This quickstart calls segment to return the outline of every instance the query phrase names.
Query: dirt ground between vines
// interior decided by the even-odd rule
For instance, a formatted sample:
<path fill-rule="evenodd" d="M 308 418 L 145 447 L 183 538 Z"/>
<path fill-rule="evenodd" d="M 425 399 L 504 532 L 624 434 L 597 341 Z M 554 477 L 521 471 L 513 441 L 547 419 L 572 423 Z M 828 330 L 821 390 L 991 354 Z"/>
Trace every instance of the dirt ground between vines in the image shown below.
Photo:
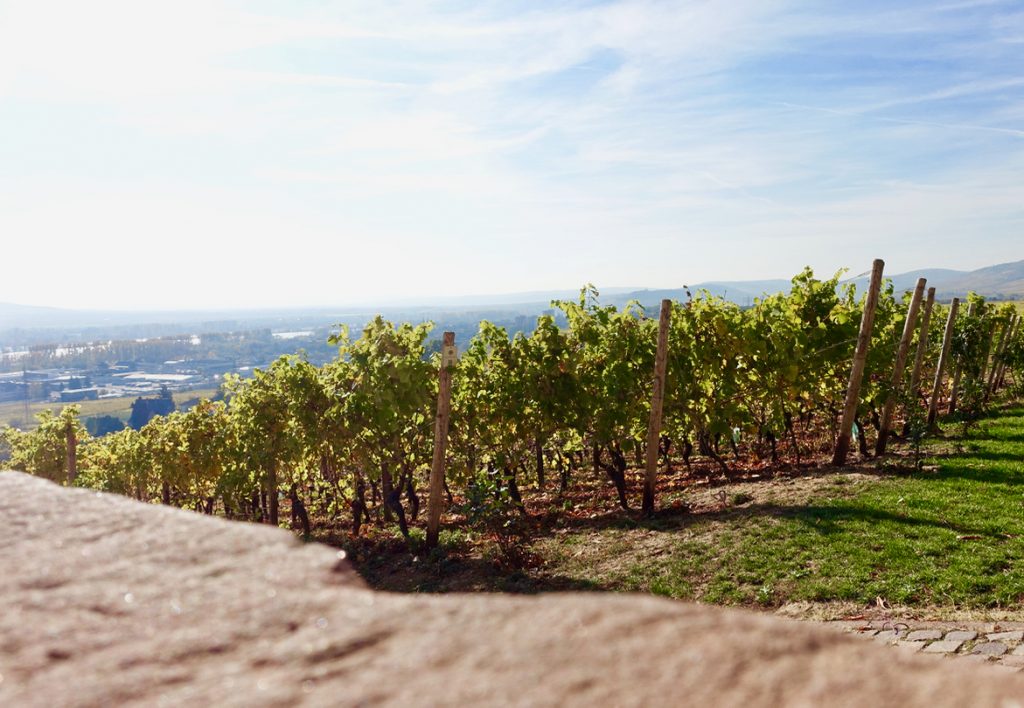
<path fill-rule="evenodd" d="M 565 496 L 553 491 L 557 483 L 549 480 L 550 491 L 524 490 L 530 541 L 518 564 L 509 564 L 486 535 L 459 530 L 465 519 L 447 515 L 440 550 L 426 552 L 414 530 L 412 549 L 392 529 L 374 526 L 355 539 L 344 528 L 322 529 L 314 538 L 345 549 L 361 575 L 376 589 L 400 592 L 497 592 L 530 593 L 589 590 L 598 591 L 651 591 L 629 573 L 640 563 L 668 556 L 681 541 L 711 541 L 749 508 L 760 506 L 799 507 L 816 500 L 849 498 L 884 477 L 909 473 L 911 465 L 907 451 L 898 449 L 883 459 L 864 458 L 842 468 L 831 467 L 825 447 L 799 465 L 770 466 L 766 462 L 748 461 L 726 477 L 713 463 L 701 460 L 689 469 L 680 464 L 671 473 L 659 475 L 658 513 L 653 520 L 643 519 L 637 509 L 619 509 L 613 488 L 606 478 L 590 473 L 575 480 Z M 1004 610 L 962 610 L 950 607 L 891 607 L 882 599 L 874 607 L 855 602 L 791 602 L 767 607 L 749 606 L 793 618 L 819 621 L 912 619 L 922 621 L 998 622 L 1018 618 L 1020 614 Z M 628 471 L 629 502 L 638 504 L 642 487 L 642 470 Z M 932 460 L 954 454 L 954 441 L 934 440 L 928 452 Z"/>

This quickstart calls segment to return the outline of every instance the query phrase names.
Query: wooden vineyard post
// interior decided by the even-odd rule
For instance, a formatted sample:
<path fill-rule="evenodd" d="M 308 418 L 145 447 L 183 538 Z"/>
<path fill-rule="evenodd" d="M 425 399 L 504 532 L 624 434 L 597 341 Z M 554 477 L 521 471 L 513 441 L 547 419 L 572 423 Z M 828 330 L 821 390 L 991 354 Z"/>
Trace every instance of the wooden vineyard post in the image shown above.
<path fill-rule="evenodd" d="M 897 350 L 891 381 L 892 390 L 886 399 L 882 413 L 880 427 L 875 450 L 876 455 L 884 454 L 889 436 L 893 414 L 901 388 L 906 361 L 913 336 L 926 282 L 926 278 L 919 278 L 910 302 L 903 332 Z"/>
<path fill-rule="evenodd" d="M 457 361 L 454 332 L 445 332 L 443 337 L 439 375 L 439 389 L 434 434 L 434 450 L 431 470 L 426 541 L 427 548 L 435 547 L 439 540 L 439 532 L 445 472 L 446 454 L 450 414 L 451 384 L 451 369 Z"/>
<path fill-rule="evenodd" d="M 76 434 L 73 423 L 69 420 L 66 427 L 66 469 L 68 486 L 74 485 L 77 475 L 77 441 Z"/>
<path fill-rule="evenodd" d="M 962 363 L 958 357 L 954 364 L 953 379 L 947 414 L 951 415 L 955 412 L 958 399 L 960 384 L 962 376 Z M 967 311 L 966 318 L 969 321 L 973 313 L 974 303 L 969 304 Z"/>
<path fill-rule="evenodd" d="M 1010 336 L 1015 324 L 1016 315 L 1010 317 L 1006 325 L 999 334 L 999 343 L 995 345 L 995 351 L 992 352 L 992 367 L 988 375 L 988 380 L 985 385 L 985 401 L 994 393 L 999 379 L 999 374 L 1002 370 L 1002 356 L 1006 352 L 1007 347 L 1010 343 Z"/>
<path fill-rule="evenodd" d="M 1007 343 L 1007 348 L 1012 345 L 1014 339 L 1020 337 L 1020 330 L 1022 322 L 1022 316 L 1018 316 L 1016 320 L 1016 324 L 1014 329 L 1009 336 L 1011 341 Z M 1004 380 L 1008 367 L 1004 361 L 997 386 L 1001 388 L 1004 384 Z M 1019 384 L 1022 382 L 1016 382 Z"/>
<path fill-rule="evenodd" d="M 654 375 L 652 389 L 651 406 L 647 438 L 645 479 L 642 503 L 642 511 L 645 516 L 653 516 L 655 509 L 655 493 L 659 447 L 662 422 L 665 382 L 667 363 L 668 338 L 671 313 L 671 300 L 665 299 L 661 301 Z"/>
<path fill-rule="evenodd" d="M 950 307 L 945 327 L 942 347 L 937 365 L 929 403 L 927 422 L 929 428 L 934 427 L 937 414 L 939 396 L 942 384 L 944 370 L 949 356 L 959 304 L 959 298 L 953 298 Z"/>
<path fill-rule="evenodd" d="M 936 287 L 930 287 L 927 292 L 927 296 L 922 314 L 919 336 L 918 346 L 916 351 L 914 364 L 910 382 L 910 390 L 916 394 L 920 381 L 924 358 L 926 353 L 929 337 L 930 320 L 935 299 Z"/>
<path fill-rule="evenodd" d="M 1021 325 L 1024 320 L 1024 317 L 1017 315 L 1014 326 L 1009 335 L 1006 348 L 1008 351 L 1013 342 L 1013 340 L 1019 338 Z M 1007 363 L 1004 361 L 1002 364 L 996 385 L 997 389 L 1002 387 L 1004 385 L 1004 381 L 1008 367 Z"/>
<path fill-rule="evenodd" d="M 269 524 L 275 527 L 279 525 L 279 506 L 278 489 L 279 485 L 278 478 L 278 462 L 275 460 L 270 463 L 267 472 L 267 489 L 269 509 Z"/>
<path fill-rule="evenodd" d="M 876 259 L 873 264 L 871 277 L 861 321 L 844 408 L 833 458 L 833 464 L 837 466 L 845 464 L 858 405 L 860 388 L 866 362 L 875 312 L 877 305 L 884 265 L 884 260 Z"/>
<path fill-rule="evenodd" d="M 1006 342 L 1004 346 L 1004 354 L 1009 348 L 1013 340 L 1019 333 L 1019 328 L 1022 320 L 1022 316 L 1015 316 L 1010 326 Z M 1004 360 L 999 363 L 999 369 L 993 389 L 993 393 L 1002 387 L 1007 366 Z"/>
<path fill-rule="evenodd" d="M 933 310 L 936 292 L 936 287 L 929 287 L 921 319 L 918 338 L 918 343 L 908 391 L 911 395 L 907 405 L 918 405 L 917 398 L 920 394 L 920 385 L 924 362 L 929 342 L 931 314 Z M 911 419 L 910 412 L 906 411 L 902 435 L 906 436 L 910 433 Z"/>
<path fill-rule="evenodd" d="M 1015 318 L 1011 317 L 1001 331 L 997 346 L 993 355 L 993 359 L 988 381 L 986 385 L 986 401 L 996 390 L 996 385 L 1001 368 L 1001 364 L 1002 358 L 1008 344 L 1010 331 L 1013 327 Z"/>
<path fill-rule="evenodd" d="M 993 352 L 993 346 L 996 342 L 995 337 L 996 333 L 997 323 L 993 322 L 990 328 L 988 336 L 986 340 L 986 345 L 982 362 L 982 366 L 978 381 L 984 384 L 983 400 L 987 401 L 989 397 L 987 378 L 995 367 L 995 352 Z M 990 371 L 990 359 L 992 368 Z"/>

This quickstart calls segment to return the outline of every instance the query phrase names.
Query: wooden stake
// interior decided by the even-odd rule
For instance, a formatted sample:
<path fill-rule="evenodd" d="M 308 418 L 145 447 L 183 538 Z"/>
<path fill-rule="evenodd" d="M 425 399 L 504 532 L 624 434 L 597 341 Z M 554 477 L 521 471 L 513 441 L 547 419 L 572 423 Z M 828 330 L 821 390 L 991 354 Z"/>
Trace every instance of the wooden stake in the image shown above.
<path fill-rule="evenodd" d="M 1020 327 L 1022 323 L 1022 316 L 1016 316 L 1010 332 L 1008 338 L 1005 349 L 1008 351 L 1013 342 L 1020 334 Z M 1004 360 L 1000 367 L 999 374 L 997 378 L 996 385 L 997 390 L 1004 385 L 1004 380 L 1008 367 Z"/>
<path fill-rule="evenodd" d="M 643 514 L 649 517 L 654 515 L 655 507 L 655 493 L 660 436 L 662 424 L 663 407 L 671 310 L 671 300 L 663 299 L 661 303 L 654 375 L 652 387 L 651 407 L 647 438 L 645 480 L 642 503 Z"/>
<path fill-rule="evenodd" d="M 910 390 L 917 394 L 918 388 L 920 381 L 924 359 L 928 345 L 930 330 L 930 321 L 935 298 L 936 290 L 935 286 L 928 289 L 920 326 L 918 346 L 916 351 L 914 365 L 912 372 L 910 384 Z"/>
<path fill-rule="evenodd" d="M 1017 316 L 1012 330 L 1009 336 L 1006 348 L 1008 351 L 1014 340 L 1015 339 L 1019 338 L 1022 321 L 1024 321 L 1024 316 Z M 1004 360 L 1000 372 L 996 385 L 997 389 L 1003 387 L 1006 374 L 1009 367 Z"/>
<path fill-rule="evenodd" d="M 278 462 L 273 459 L 268 469 L 268 482 L 269 524 L 275 527 L 279 525 L 278 470 Z"/>
<path fill-rule="evenodd" d="M 1011 340 L 1013 331 L 1017 322 L 1017 316 L 1013 315 L 1008 320 L 1001 333 L 999 341 L 994 357 L 993 365 L 987 387 L 987 396 L 995 394 L 997 390 L 1003 369 L 1003 358 Z"/>
<path fill-rule="evenodd" d="M 993 346 L 996 342 L 995 337 L 997 324 L 993 321 L 988 335 L 981 369 L 978 381 L 984 384 L 984 389 L 983 400 L 987 401 L 989 397 L 989 385 L 987 379 L 995 369 L 995 352 L 993 352 Z M 991 369 L 989 368 L 991 358 Z"/>
<path fill-rule="evenodd" d="M 859 392 L 866 362 L 875 312 L 877 305 L 884 265 L 884 260 L 876 259 L 873 263 L 871 279 L 866 297 L 844 408 L 833 458 L 833 464 L 838 466 L 845 464 L 851 438 L 852 429 L 859 402 Z"/>
<path fill-rule="evenodd" d="M 68 486 L 73 485 L 77 477 L 77 441 L 76 434 L 73 423 L 69 421 L 66 428 L 66 469 Z"/>
<path fill-rule="evenodd" d="M 955 411 L 958 400 L 958 396 L 962 374 L 962 365 L 961 358 L 957 357 L 954 368 L 952 388 L 951 390 L 947 414 L 952 415 Z M 969 321 L 973 313 L 974 303 L 969 304 L 966 317 Z"/>
<path fill-rule="evenodd" d="M 1022 323 L 1022 316 L 1018 316 L 1017 318 L 1015 327 L 1010 336 L 1010 341 L 1007 345 L 1007 350 L 1013 344 L 1013 340 L 1020 337 L 1020 331 Z M 1004 363 L 997 386 L 1001 388 L 1004 384 L 1004 379 L 1009 368 L 1005 361 Z"/>
<path fill-rule="evenodd" d="M 897 350 L 891 381 L 892 389 L 885 402 L 882 413 L 879 432 L 875 450 L 877 456 L 884 454 L 889 436 L 894 409 L 902 387 L 903 375 L 911 341 L 916 327 L 916 322 L 926 284 L 926 278 L 919 278 L 910 302 L 903 332 Z"/>
<path fill-rule="evenodd" d="M 430 479 L 426 544 L 429 549 L 436 546 L 439 540 L 439 531 L 445 473 L 446 453 L 450 414 L 451 382 L 451 369 L 457 361 L 454 332 L 445 332 L 443 336 L 441 365 L 439 372 L 439 387 L 434 436 L 434 449 Z"/>
<path fill-rule="evenodd" d="M 959 304 L 959 298 L 953 298 L 950 307 L 945 327 L 942 347 L 937 365 L 929 403 L 927 422 L 929 428 L 934 427 L 937 414 L 939 396 L 943 380 L 943 373 L 949 356 Z"/>

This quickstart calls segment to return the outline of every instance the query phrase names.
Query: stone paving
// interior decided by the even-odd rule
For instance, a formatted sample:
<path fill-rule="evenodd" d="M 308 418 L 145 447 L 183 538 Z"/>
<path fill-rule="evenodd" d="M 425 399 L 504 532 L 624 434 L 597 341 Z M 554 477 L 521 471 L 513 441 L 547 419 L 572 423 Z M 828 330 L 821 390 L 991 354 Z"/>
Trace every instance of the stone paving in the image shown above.
<path fill-rule="evenodd" d="M 937 656 L 1001 667 L 1009 671 L 1018 672 L 1024 670 L 1024 629 L 1008 629 L 997 624 L 977 627 L 954 626 L 938 627 L 933 622 L 925 626 L 916 626 L 903 622 L 887 622 L 878 623 L 872 622 L 844 626 L 845 632 L 885 645 L 906 653 Z"/>

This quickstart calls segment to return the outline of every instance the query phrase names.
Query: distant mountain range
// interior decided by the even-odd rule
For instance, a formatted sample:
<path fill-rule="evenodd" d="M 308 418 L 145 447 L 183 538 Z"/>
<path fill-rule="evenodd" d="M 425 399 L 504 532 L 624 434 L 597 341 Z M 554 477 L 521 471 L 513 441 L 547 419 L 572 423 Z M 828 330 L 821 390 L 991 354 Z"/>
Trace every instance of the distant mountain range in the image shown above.
<path fill-rule="evenodd" d="M 1024 260 L 985 267 L 971 271 L 962 271 L 943 269 L 922 269 L 890 276 L 896 291 L 912 290 L 915 286 L 917 279 L 923 277 L 927 279 L 927 285 L 936 287 L 939 300 L 948 300 L 954 297 L 964 297 L 969 292 L 975 292 L 990 299 L 1021 299 L 1024 295 Z M 866 286 L 869 278 L 866 274 L 853 279 L 859 288 Z"/>
<path fill-rule="evenodd" d="M 885 276 L 893 282 L 894 289 L 898 292 L 913 289 L 921 276 L 927 279 L 927 285 L 936 287 L 936 296 L 941 301 L 964 296 L 969 292 L 975 292 L 988 298 L 998 300 L 1024 298 L 1024 260 L 986 267 L 972 271 L 963 271 L 948 269 L 922 269 Z M 713 281 L 696 284 L 690 287 L 664 290 L 642 290 L 616 295 L 608 301 L 618 304 L 637 299 L 645 308 L 655 305 L 662 299 L 686 300 L 688 292 L 695 294 L 699 291 L 706 290 L 712 294 L 742 305 L 751 304 L 755 298 L 789 290 L 791 284 L 789 280 L 772 280 L 730 281 Z M 867 273 L 842 281 L 855 283 L 859 289 L 866 288 L 869 278 Z"/>
<path fill-rule="evenodd" d="M 647 289 L 618 294 L 608 298 L 601 297 L 603 302 L 620 305 L 632 300 L 638 301 L 645 307 L 657 306 L 663 298 L 685 302 L 691 294 L 696 297 L 701 291 L 706 291 L 710 294 L 738 304 L 742 306 L 751 305 L 755 299 L 767 295 L 790 290 L 791 281 L 784 279 L 770 279 L 768 280 L 734 281 L 708 281 L 681 288 L 652 290 Z"/>
<path fill-rule="evenodd" d="M 497 311 L 531 315 L 548 308 L 552 299 L 576 299 L 580 290 L 560 290 L 522 292 L 502 295 L 465 296 L 385 303 L 375 306 L 207 311 L 86 311 L 0 303 L 0 330 L 37 329 L 71 330 L 98 327 L 114 327 L 134 324 L 181 325 L 180 331 L 224 331 L 241 327 L 290 327 L 342 322 L 359 323 L 378 311 L 394 319 L 437 319 L 439 314 L 456 312 L 489 315 Z M 912 289 L 919 277 L 926 277 L 929 285 L 936 287 L 939 300 L 965 296 L 971 290 L 992 299 L 1024 299 L 1024 260 L 967 271 L 944 269 L 922 269 L 888 276 L 897 291 Z M 656 307 L 662 298 L 683 300 L 703 290 L 741 305 L 747 305 L 765 295 L 789 290 L 791 282 L 783 279 L 740 281 L 707 281 L 675 289 L 604 288 L 600 290 L 602 303 L 621 305 L 635 299 L 646 307 Z M 867 275 L 860 275 L 848 280 L 863 289 L 867 282 Z"/>

